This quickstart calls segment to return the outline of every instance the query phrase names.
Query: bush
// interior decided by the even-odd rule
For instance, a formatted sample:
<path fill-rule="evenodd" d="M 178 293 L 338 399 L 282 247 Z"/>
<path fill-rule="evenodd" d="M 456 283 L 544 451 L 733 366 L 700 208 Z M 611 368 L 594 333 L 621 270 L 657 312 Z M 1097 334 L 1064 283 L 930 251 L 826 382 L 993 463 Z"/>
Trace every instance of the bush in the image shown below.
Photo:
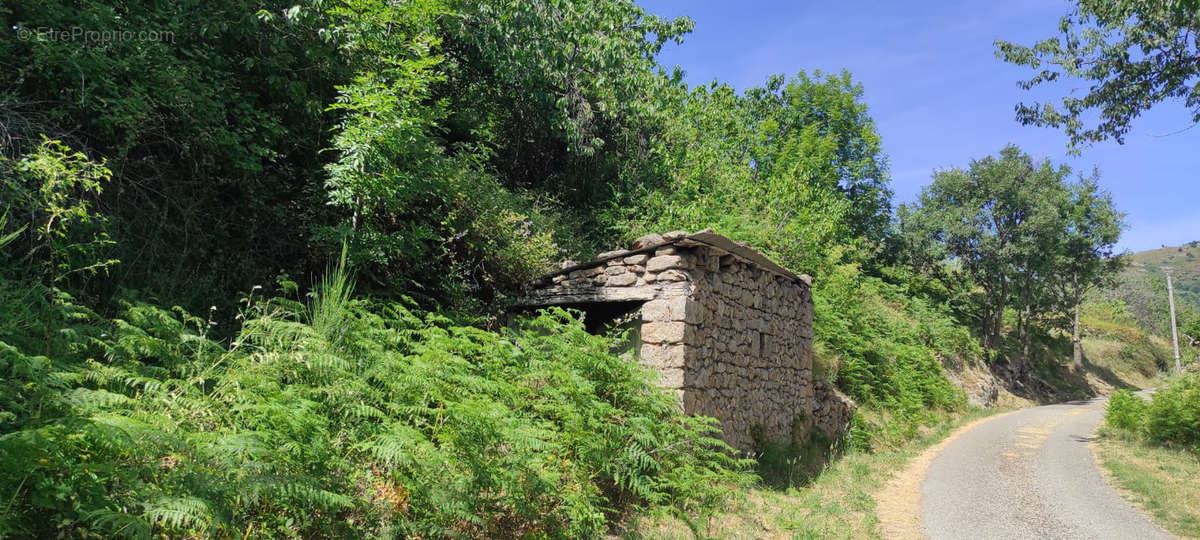
<path fill-rule="evenodd" d="M 1200 374 L 1190 374 L 1173 379 L 1168 385 L 1155 393 L 1149 403 L 1127 390 L 1117 391 L 1110 397 L 1106 413 L 1106 421 L 1110 427 L 1141 437 L 1148 441 L 1163 445 L 1187 448 L 1200 454 Z"/>
<path fill-rule="evenodd" d="M 1150 439 L 1163 444 L 1178 445 L 1200 451 L 1200 374 L 1189 374 L 1175 379 L 1164 388 L 1155 393 L 1151 402 L 1146 411 L 1146 431 Z"/>
<path fill-rule="evenodd" d="M 1110 396 L 1106 409 L 1106 421 L 1111 427 L 1133 433 L 1140 433 L 1145 423 L 1147 405 L 1145 401 L 1128 390 L 1118 390 Z"/>

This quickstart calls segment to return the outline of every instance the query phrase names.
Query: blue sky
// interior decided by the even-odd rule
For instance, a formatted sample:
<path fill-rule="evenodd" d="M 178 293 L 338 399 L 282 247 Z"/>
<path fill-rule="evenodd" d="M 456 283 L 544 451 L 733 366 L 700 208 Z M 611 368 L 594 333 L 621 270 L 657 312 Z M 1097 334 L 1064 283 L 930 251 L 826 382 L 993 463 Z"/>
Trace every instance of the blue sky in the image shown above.
<path fill-rule="evenodd" d="M 1087 88 L 1082 80 L 1035 92 L 1020 90 L 1015 82 L 1028 76 L 1029 71 L 995 59 L 993 41 L 999 38 L 1026 44 L 1055 34 L 1058 19 L 1070 9 L 1069 3 L 1050 0 L 969 1 L 936 3 L 869 2 L 863 1 L 813 2 L 638 0 L 649 12 L 668 17 L 687 15 L 697 23 L 682 45 L 667 44 L 659 60 L 667 66 L 680 65 L 692 86 L 718 80 L 742 90 L 762 83 L 769 74 L 848 70 L 865 88 L 864 100 L 876 122 L 889 163 L 897 202 L 912 201 L 936 169 L 967 165 L 971 159 L 997 153 L 1006 143 L 1014 143 L 1035 157 L 1068 164 L 1078 171 L 1100 170 L 1102 185 L 1113 193 L 1117 207 L 1128 214 L 1129 227 L 1118 247 L 1136 251 L 1200 239 L 1200 128 L 1187 130 L 1190 116 L 1181 103 L 1164 104 L 1139 118 L 1123 146 L 1109 141 L 1084 150 L 1080 156 L 1067 156 L 1065 136 L 1055 130 L 1023 126 L 1014 119 L 1013 104 Z"/>

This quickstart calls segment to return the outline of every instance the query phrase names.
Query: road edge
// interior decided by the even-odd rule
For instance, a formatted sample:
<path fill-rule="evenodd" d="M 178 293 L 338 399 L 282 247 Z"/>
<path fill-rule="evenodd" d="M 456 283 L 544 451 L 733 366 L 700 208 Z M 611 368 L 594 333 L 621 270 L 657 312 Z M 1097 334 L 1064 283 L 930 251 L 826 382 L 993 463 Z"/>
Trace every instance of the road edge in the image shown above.
<path fill-rule="evenodd" d="M 922 532 L 920 519 L 921 515 L 922 486 L 933 460 L 950 444 L 962 435 L 980 425 L 1009 415 L 1024 409 L 1020 409 L 991 415 L 972 421 L 957 428 L 936 444 L 929 446 L 911 459 L 905 468 L 890 479 L 885 486 L 873 495 L 876 503 L 876 515 L 879 522 L 879 529 L 882 537 L 889 540 L 904 540 L 926 538 Z"/>
<path fill-rule="evenodd" d="M 1105 484 L 1130 506 L 1145 517 L 1148 521 L 1172 536 L 1179 536 L 1165 528 L 1145 506 L 1134 498 L 1134 493 L 1124 488 L 1117 483 L 1110 472 L 1104 465 L 1097 451 L 1098 442 L 1101 436 L 1098 432 L 1104 423 L 1103 419 L 1094 431 L 1088 442 L 1088 447 L 1093 461 L 1093 465 L 1100 475 Z"/>

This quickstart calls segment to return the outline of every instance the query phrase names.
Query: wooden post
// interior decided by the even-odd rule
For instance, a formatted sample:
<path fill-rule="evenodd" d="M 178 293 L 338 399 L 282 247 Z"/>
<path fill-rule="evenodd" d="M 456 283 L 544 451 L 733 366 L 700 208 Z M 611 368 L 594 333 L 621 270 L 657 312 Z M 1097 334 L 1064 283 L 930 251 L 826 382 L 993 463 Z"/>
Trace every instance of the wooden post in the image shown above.
<path fill-rule="evenodd" d="M 1172 340 L 1174 355 L 1175 370 L 1177 375 L 1182 373 L 1176 325 L 1175 309 L 1173 299 L 1173 290 L 1171 276 L 1169 272 L 1166 274 L 1167 282 L 1168 294 Z"/>

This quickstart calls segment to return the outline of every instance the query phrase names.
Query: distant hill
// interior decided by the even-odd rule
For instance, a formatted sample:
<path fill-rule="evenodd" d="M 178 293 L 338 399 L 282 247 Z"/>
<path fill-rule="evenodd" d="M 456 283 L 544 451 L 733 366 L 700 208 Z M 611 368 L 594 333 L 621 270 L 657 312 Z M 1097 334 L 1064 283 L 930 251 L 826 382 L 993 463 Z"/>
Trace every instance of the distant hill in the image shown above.
<path fill-rule="evenodd" d="M 1113 290 L 1100 292 L 1098 296 L 1110 299 L 1119 299 L 1124 301 L 1130 313 L 1148 329 L 1162 336 L 1169 336 L 1165 275 L 1165 270 L 1170 268 L 1173 279 L 1177 312 L 1191 311 L 1200 314 L 1200 241 L 1194 241 L 1187 244 L 1139 252 L 1129 255 L 1129 265 L 1118 278 L 1118 286 Z"/>

